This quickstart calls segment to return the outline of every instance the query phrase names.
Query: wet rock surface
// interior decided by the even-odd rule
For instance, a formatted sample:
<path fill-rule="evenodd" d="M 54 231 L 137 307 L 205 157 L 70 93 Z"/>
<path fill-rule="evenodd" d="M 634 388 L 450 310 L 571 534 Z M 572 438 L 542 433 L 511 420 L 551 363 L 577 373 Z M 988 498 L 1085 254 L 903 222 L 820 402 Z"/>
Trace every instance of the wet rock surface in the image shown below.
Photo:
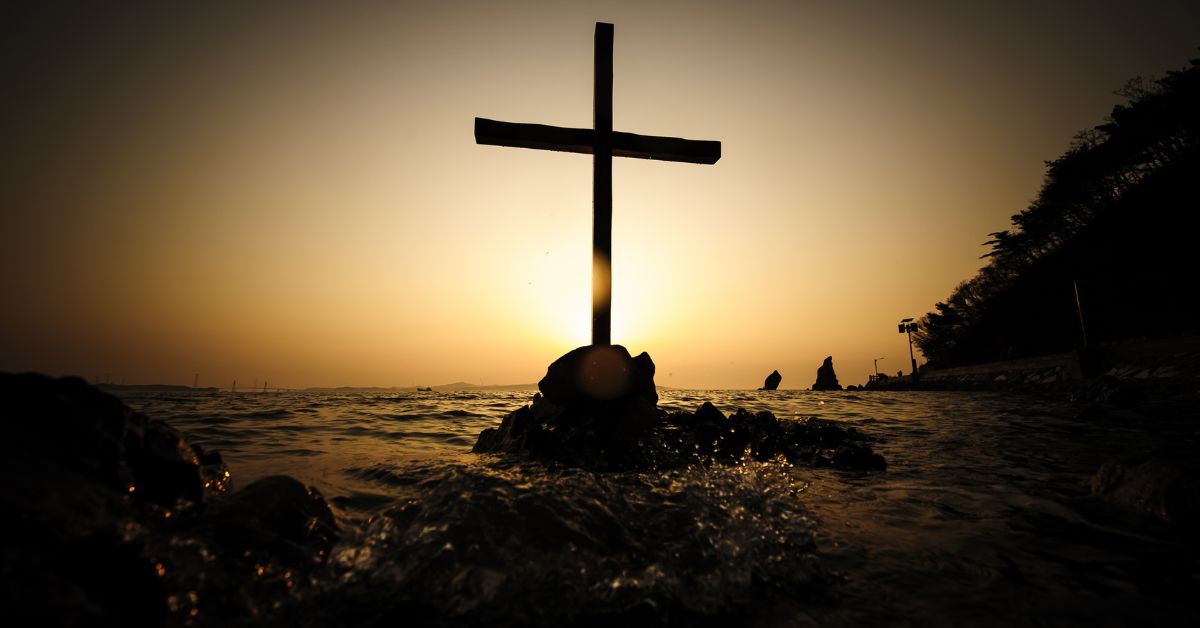
<path fill-rule="evenodd" d="M 1078 401 L 1124 405 L 1138 403 L 1146 400 L 1147 396 L 1142 388 L 1132 381 L 1120 379 L 1112 375 L 1103 375 L 1088 383 L 1086 387 L 1076 392 L 1072 397 L 1072 401 Z"/>
<path fill-rule="evenodd" d="M 1168 448 L 1137 456 L 1128 457 L 1103 464 L 1091 480 L 1091 493 L 1125 510 L 1154 516 L 1170 522 L 1192 527 L 1200 526 L 1200 460 L 1196 459 L 1194 452 Z"/>
<path fill-rule="evenodd" d="M 661 411 L 656 408 L 657 394 L 650 396 L 653 385 L 653 363 L 645 352 L 633 359 L 623 347 L 615 347 L 616 363 L 629 366 L 610 369 L 617 374 L 634 373 L 634 384 L 622 386 L 623 396 L 599 399 L 584 390 L 586 379 L 575 374 L 586 368 L 588 347 L 577 349 L 552 364 L 546 377 L 538 385 L 544 394 L 535 394 L 531 403 L 507 415 L 499 427 L 483 430 L 472 450 L 477 453 L 516 454 L 539 460 L 596 470 L 656 470 L 698 463 L 735 462 L 751 459 L 762 461 L 779 455 L 792 462 L 845 469 L 883 470 L 887 463 L 867 445 L 867 438 L 853 428 L 843 429 L 835 423 L 814 418 L 781 421 L 768 411 L 753 413 L 740 409 L 729 417 L 707 401 L 693 413 Z"/>
<path fill-rule="evenodd" d="M 0 516 L 8 527 L 0 554 L 6 583 L 1 603 L 7 615 L 22 625 L 144 625 L 187 624 L 213 617 L 255 617 L 269 597 L 255 594 L 266 585 L 287 592 L 300 587 L 303 575 L 324 559 L 335 537 L 333 517 L 320 495 L 290 478 L 265 478 L 233 494 L 230 474 L 219 455 L 188 444 L 173 427 L 130 410 L 119 400 L 75 378 L 54 379 L 35 374 L 0 374 L 0 396 L 6 403 L 4 422 L 9 431 L 9 448 L 0 461 L 4 480 L 0 496 Z"/>

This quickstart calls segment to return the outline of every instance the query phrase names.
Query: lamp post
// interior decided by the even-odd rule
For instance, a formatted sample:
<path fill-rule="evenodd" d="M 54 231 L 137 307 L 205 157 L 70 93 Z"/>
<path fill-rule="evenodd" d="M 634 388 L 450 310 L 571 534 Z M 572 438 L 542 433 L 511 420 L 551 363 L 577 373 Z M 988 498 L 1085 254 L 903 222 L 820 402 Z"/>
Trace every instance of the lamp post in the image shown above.
<path fill-rule="evenodd" d="M 917 331 L 918 327 L 917 323 L 913 322 L 913 318 L 905 318 L 900 321 L 899 326 L 899 333 L 908 334 L 908 340 L 913 381 L 917 379 L 917 368 L 915 358 L 913 354 L 911 332 Z"/>
<path fill-rule="evenodd" d="M 874 365 L 875 375 L 877 379 L 879 375 L 878 366 L 878 361 L 881 360 L 885 359 L 884 357 L 874 358 Z"/>

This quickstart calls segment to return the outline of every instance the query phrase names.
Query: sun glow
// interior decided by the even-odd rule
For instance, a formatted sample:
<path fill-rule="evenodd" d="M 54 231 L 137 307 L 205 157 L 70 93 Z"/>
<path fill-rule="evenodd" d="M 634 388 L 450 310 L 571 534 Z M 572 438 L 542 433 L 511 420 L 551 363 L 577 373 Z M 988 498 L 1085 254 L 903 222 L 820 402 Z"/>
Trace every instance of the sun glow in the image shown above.
<path fill-rule="evenodd" d="M 665 10 L 657 3 L 613 4 L 598 15 L 591 5 L 499 3 L 381 3 L 346 10 L 311 7 L 284 12 L 205 5 L 182 13 L 164 2 L 130 22 L 121 11 L 92 11 L 96 24 L 82 30 L 71 12 L 47 11 L 41 28 L 10 28 L 17 56 L 7 132 L 11 170 L 0 219 L 0 286 L 13 297 L 0 314 L 0 369 L 163 383 L 212 385 L 259 379 L 286 386 L 536 381 L 553 358 L 591 341 L 592 159 L 584 155 L 477 145 L 471 133 L 475 116 L 587 128 L 593 115 L 594 23 L 615 22 L 613 125 L 619 131 L 721 140 L 724 157 L 713 167 L 619 158 L 612 161 L 612 342 L 651 353 L 670 386 L 757 387 L 772 369 L 781 370 L 784 388 L 806 387 L 827 354 L 844 382 L 864 382 L 879 355 L 890 373 L 907 364 L 908 346 L 893 322 L 928 311 L 981 265 L 979 243 L 1026 206 L 1044 177 L 1044 160 L 1060 153 L 1075 132 L 1098 122 L 1116 100 L 1110 91 L 1129 77 L 1174 67 L 1194 52 L 1194 23 L 1128 3 L 1109 31 L 1064 49 L 1065 22 L 1026 19 L 1002 2 L 975 10 L 912 9 L 885 2 L 869 10 L 770 2 L 751 12 L 709 4 Z M 1016 32 L 1023 44 L 1009 54 L 961 54 L 1005 47 Z M 1160 33 L 1149 55 L 1132 33 Z"/>

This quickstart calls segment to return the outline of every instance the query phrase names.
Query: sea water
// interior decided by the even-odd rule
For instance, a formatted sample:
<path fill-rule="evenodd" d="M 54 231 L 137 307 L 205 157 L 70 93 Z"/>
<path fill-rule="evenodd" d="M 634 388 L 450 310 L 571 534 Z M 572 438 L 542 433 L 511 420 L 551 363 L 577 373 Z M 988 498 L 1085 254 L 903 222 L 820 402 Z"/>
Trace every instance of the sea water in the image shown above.
<path fill-rule="evenodd" d="M 690 411 L 709 400 L 722 410 L 768 410 L 784 421 L 814 416 L 858 428 L 889 464 L 885 472 L 849 472 L 790 464 L 783 459 L 645 473 L 595 473 L 469 453 L 478 433 L 528 401 L 531 392 L 143 393 L 122 396 L 130 406 L 175 425 L 194 443 L 222 453 L 238 485 L 272 474 L 289 474 L 318 489 L 334 507 L 342 533 L 327 565 L 313 580 L 296 616 L 315 624 L 464 623 L 558 624 L 565 622 L 603 623 L 604 618 L 674 624 L 734 621 L 755 625 L 1193 625 L 1200 615 L 1200 552 L 1193 533 L 1145 516 L 1124 513 L 1089 495 L 1089 479 L 1104 461 L 1168 444 L 1194 446 L 1200 438 L 1200 423 L 1116 410 L 1082 419 L 1079 406 L 1056 400 L 997 393 L 933 392 L 663 391 L 660 408 Z"/>

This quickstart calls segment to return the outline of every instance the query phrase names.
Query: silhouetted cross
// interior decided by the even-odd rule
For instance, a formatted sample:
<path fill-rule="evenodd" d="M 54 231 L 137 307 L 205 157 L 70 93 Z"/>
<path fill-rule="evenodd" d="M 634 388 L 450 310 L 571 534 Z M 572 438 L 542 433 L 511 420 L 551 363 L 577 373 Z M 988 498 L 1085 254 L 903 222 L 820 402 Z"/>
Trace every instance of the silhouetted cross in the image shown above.
<path fill-rule="evenodd" d="M 612 131 L 613 24 L 597 23 L 595 32 L 594 123 L 592 129 L 566 128 L 535 124 L 520 124 L 475 118 L 475 139 L 480 144 L 593 154 L 593 295 L 592 338 L 593 345 L 608 345 L 611 341 L 611 288 L 612 156 L 705 164 L 713 164 L 720 159 L 720 141 L 701 141 L 618 132 Z"/>

